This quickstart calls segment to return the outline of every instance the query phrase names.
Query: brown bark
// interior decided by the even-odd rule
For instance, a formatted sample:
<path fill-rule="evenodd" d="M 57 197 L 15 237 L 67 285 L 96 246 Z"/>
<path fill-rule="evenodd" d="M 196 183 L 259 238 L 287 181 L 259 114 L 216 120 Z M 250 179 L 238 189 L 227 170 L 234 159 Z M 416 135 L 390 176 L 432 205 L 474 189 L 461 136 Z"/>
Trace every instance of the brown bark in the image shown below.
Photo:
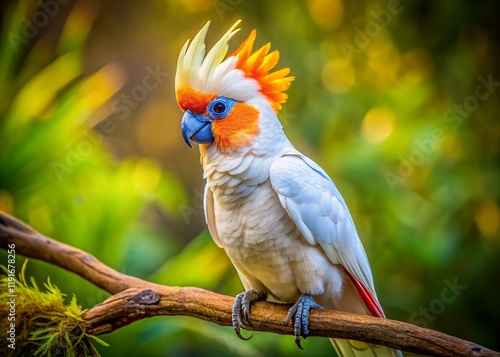
<path fill-rule="evenodd" d="M 208 321 L 225 326 L 231 326 L 231 308 L 235 298 L 192 287 L 173 287 L 156 284 L 120 273 L 102 263 L 90 254 L 42 235 L 20 221 L 0 211 L 0 247 L 5 249 L 10 242 L 16 244 L 16 253 L 50 263 L 71 271 L 106 291 L 114 295 L 84 313 L 83 317 L 88 321 L 91 327 L 87 332 L 96 335 L 108 333 L 141 319 L 157 316 L 188 316 Z M 420 354 L 439 356 L 493 356 L 500 357 L 500 353 L 470 342 L 436 331 L 397 321 L 335 311 L 312 309 L 310 320 L 310 336 L 351 339 L 382 345 Z M 284 323 L 289 306 L 267 302 L 257 302 L 252 307 L 251 315 L 252 323 L 247 329 L 253 331 L 261 331 L 289 335 L 293 335 L 293 327 Z"/>

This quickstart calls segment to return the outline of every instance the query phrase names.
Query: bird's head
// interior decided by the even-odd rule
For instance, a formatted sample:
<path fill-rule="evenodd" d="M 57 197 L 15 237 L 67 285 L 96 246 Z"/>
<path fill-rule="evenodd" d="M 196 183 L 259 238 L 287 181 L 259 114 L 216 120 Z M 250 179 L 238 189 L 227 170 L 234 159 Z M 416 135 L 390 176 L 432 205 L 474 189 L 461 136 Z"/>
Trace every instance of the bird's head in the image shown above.
<path fill-rule="evenodd" d="M 191 43 L 186 42 L 179 55 L 175 82 L 177 103 L 184 112 L 181 125 L 183 138 L 190 147 L 192 141 L 207 145 L 215 145 L 218 150 L 226 152 L 236 150 L 250 145 L 261 132 L 263 117 L 274 117 L 288 97 L 285 93 L 294 77 L 287 77 L 289 71 L 288 67 L 271 73 L 280 58 L 277 50 L 269 53 L 270 42 L 258 50 L 252 52 L 256 34 L 255 29 L 233 54 L 226 57 L 229 40 L 240 30 L 236 28 L 240 21 L 237 21 L 222 37 L 205 56 L 205 38 L 210 22 L 200 30 Z"/>

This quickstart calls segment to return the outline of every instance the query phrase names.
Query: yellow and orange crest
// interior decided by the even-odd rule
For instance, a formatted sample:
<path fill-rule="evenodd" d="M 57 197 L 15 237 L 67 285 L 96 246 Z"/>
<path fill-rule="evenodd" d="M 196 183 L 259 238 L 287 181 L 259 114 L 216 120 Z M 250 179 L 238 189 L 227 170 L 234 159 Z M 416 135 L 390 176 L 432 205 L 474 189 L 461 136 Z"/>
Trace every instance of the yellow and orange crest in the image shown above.
<path fill-rule="evenodd" d="M 275 111 L 281 109 L 281 104 L 286 102 L 288 96 L 285 92 L 289 87 L 295 77 L 286 77 L 290 72 L 290 68 L 284 68 L 271 73 L 271 71 L 277 64 L 279 60 L 279 52 L 276 50 L 270 53 L 269 52 L 271 44 L 269 43 L 252 53 L 254 43 L 256 36 L 256 30 L 253 30 L 248 37 L 232 55 L 238 58 L 236 68 L 240 69 L 244 72 L 246 77 L 255 79 L 260 84 L 260 92 L 270 101 L 272 106 Z"/>
<path fill-rule="evenodd" d="M 263 95 L 268 101 L 274 111 L 278 111 L 287 98 L 285 92 L 295 77 L 288 77 L 290 70 L 286 68 L 271 72 L 277 64 L 279 59 L 279 51 L 270 52 L 270 42 L 252 53 L 257 31 L 252 31 L 250 35 L 233 54 L 225 58 L 228 50 L 228 42 L 239 29 L 236 28 L 240 21 L 237 21 L 222 37 L 205 56 L 205 38 L 209 26 L 209 22 L 200 30 L 191 43 L 186 42 L 179 55 L 175 82 L 177 101 L 183 110 L 187 109 L 187 104 L 194 106 L 197 111 L 201 111 L 207 102 L 207 98 L 213 98 L 213 96 L 226 96 L 242 102 L 252 99 L 257 95 Z"/>

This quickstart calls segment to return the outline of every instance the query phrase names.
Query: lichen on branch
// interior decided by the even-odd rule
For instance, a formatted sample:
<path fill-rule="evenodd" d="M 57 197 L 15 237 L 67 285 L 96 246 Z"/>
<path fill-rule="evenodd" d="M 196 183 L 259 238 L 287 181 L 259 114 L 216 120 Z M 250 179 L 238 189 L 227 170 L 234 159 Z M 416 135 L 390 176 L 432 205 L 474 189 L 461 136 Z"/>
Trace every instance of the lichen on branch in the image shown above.
<path fill-rule="evenodd" d="M 51 282 L 49 277 L 43 285 L 45 289 L 41 289 L 31 276 L 29 283 L 25 276 L 25 272 L 28 260 L 26 258 L 18 277 L 13 277 L 6 267 L 1 266 L 5 274 L 0 276 L 0 301 L 7 302 L 0 304 L 0 329 L 6 336 L 1 340 L 6 342 L 2 343 L 2 355 L 19 356 L 58 356 L 62 355 L 71 357 L 82 356 L 93 356 L 98 354 L 92 343 L 96 342 L 103 345 L 107 345 L 104 341 L 88 333 L 91 327 L 90 323 L 82 317 L 84 312 L 78 304 L 75 296 L 72 297 L 69 303 L 65 304 L 65 295 Z M 9 344 L 16 347 L 9 349 Z"/>

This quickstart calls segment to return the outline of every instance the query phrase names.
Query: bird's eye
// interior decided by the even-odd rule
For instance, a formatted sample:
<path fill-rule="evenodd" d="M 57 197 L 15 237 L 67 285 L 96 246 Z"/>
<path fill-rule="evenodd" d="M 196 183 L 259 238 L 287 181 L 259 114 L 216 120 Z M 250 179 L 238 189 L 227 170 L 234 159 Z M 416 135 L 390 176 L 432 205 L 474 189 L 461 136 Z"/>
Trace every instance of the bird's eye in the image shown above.
<path fill-rule="evenodd" d="M 208 115 L 215 119 L 222 119 L 228 116 L 236 102 L 235 100 L 225 97 L 221 96 L 216 98 L 208 105 L 207 110 Z"/>
<path fill-rule="evenodd" d="M 219 114 L 224 112 L 226 109 L 226 108 L 225 104 L 221 102 L 218 102 L 214 104 L 213 109 L 214 112 Z"/>

